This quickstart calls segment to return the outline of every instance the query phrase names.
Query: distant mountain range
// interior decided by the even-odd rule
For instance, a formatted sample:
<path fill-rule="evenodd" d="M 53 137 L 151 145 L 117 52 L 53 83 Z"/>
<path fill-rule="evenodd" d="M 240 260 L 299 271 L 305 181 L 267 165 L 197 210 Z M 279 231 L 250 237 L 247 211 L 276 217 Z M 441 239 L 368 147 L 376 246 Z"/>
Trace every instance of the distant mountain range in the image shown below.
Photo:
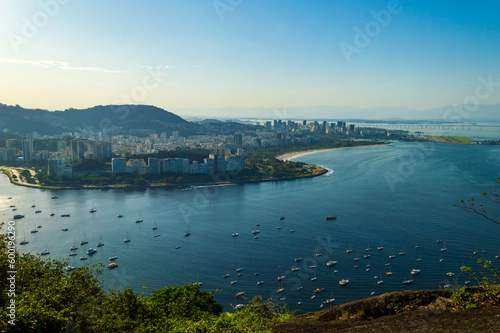
<path fill-rule="evenodd" d="M 457 107 L 449 106 L 424 110 L 396 107 L 359 108 L 353 107 L 321 106 L 299 107 L 289 107 L 285 106 L 278 108 L 266 108 L 262 107 L 242 108 L 182 108 L 177 110 L 183 114 L 201 117 L 205 114 L 219 118 L 261 119 L 304 120 L 375 120 L 382 121 L 386 120 L 417 121 L 427 120 L 435 122 L 500 122 L 500 104 L 496 104 L 488 105 L 478 105 L 475 109 L 468 106 L 461 105 Z"/>
<path fill-rule="evenodd" d="M 17 106 L 8 106 L 0 103 L 0 130 L 4 129 L 25 135 L 35 131 L 42 135 L 55 135 L 91 127 L 94 129 L 111 129 L 118 127 L 125 129 L 149 129 L 154 130 L 158 133 L 175 130 L 184 131 L 190 131 L 190 123 L 182 118 L 172 113 L 158 107 L 146 105 L 115 105 L 97 106 L 85 109 L 69 109 L 62 111 L 51 111 L 39 109 L 28 109 Z"/>

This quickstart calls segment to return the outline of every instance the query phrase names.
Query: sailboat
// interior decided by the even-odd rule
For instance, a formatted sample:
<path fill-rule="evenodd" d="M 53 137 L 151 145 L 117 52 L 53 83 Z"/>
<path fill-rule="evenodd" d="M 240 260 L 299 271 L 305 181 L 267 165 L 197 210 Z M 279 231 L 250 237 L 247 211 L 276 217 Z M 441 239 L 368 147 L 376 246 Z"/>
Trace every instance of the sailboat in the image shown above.
<path fill-rule="evenodd" d="M 94 208 L 94 203 L 92 203 L 92 208 L 88 211 L 91 213 L 95 213 L 97 211 L 95 207 Z"/>
<path fill-rule="evenodd" d="M 26 237 L 24 232 L 23 234 L 24 236 L 23 241 L 22 241 L 18 244 L 23 245 L 25 245 L 29 243 L 30 242 L 26 241 Z"/>
<path fill-rule="evenodd" d="M 88 242 L 85 232 L 84 234 L 84 238 L 80 243 L 80 245 L 84 245 L 89 243 Z"/>
<path fill-rule="evenodd" d="M 445 245 L 441 248 L 441 252 L 445 252 L 447 250 L 446 247 L 446 243 L 443 244 Z"/>

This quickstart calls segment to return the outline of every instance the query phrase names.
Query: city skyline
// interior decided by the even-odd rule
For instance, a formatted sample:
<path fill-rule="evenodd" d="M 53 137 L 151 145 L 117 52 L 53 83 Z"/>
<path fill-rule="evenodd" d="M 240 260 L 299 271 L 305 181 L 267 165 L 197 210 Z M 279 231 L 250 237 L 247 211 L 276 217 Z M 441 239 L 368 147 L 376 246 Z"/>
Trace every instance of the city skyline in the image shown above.
<path fill-rule="evenodd" d="M 38 2 L 18 1 L 1 1 L 0 46 L 0 103 L 57 110 L 113 104 L 144 104 L 155 105 L 182 116 L 200 115 L 221 116 L 228 109 L 236 110 L 235 117 L 243 117 L 248 109 L 276 110 L 279 116 L 288 108 L 298 108 L 308 112 L 308 107 L 325 105 L 335 108 L 352 107 L 368 114 L 394 116 L 382 109 L 430 109 L 469 103 L 500 104 L 500 76 L 496 56 L 500 48 L 499 37 L 500 24 L 494 15 L 499 5 L 491 1 L 470 5 L 448 1 L 437 3 L 426 1 L 383 1 L 356 3 L 345 0 L 334 4 L 324 1 L 313 3 L 216 0 L 201 2 L 194 6 L 178 1 L 144 4 L 112 1 L 106 3 L 47 0 Z"/>

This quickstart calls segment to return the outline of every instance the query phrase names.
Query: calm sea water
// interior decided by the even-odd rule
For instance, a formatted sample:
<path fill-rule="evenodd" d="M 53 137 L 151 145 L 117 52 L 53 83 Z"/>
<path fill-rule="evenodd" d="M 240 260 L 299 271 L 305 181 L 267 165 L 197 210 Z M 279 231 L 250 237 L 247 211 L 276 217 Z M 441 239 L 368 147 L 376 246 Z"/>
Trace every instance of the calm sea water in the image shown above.
<path fill-rule="evenodd" d="M 410 143 L 395 143 L 390 145 L 329 151 L 302 156 L 298 160 L 324 166 L 334 171 L 327 176 L 293 181 L 213 187 L 201 187 L 185 190 L 150 189 L 142 191 L 108 190 L 78 190 L 56 191 L 30 189 L 11 185 L 6 177 L 0 177 L 0 215 L 3 221 L 10 220 L 15 213 L 25 214 L 26 218 L 16 221 L 19 241 L 26 237 L 30 244 L 17 246 L 21 251 L 38 252 L 49 249 L 51 258 L 67 258 L 72 266 L 81 266 L 86 262 L 78 260 L 90 246 L 95 248 L 99 240 L 105 243 L 89 261 L 109 264 L 108 257 L 117 254 L 119 267 L 103 274 L 105 285 L 114 288 L 130 287 L 147 294 L 160 287 L 201 281 L 205 290 L 219 290 L 216 297 L 227 309 L 244 301 L 234 296 L 242 290 L 248 298 L 258 295 L 273 298 L 300 312 L 319 310 L 325 299 L 333 297 L 338 304 L 394 290 L 440 288 L 447 284 L 461 284 L 470 277 L 459 275 L 459 266 L 472 265 L 479 256 L 500 263 L 495 256 L 500 254 L 500 227 L 451 205 L 483 192 L 498 188 L 497 179 L 500 175 L 500 147 Z M 410 272 L 413 268 L 422 270 L 412 284 L 405 287 L 401 282 L 412 278 Z M 75 257 L 68 257 L 72 244 L 80 247 Z M 315 299 L 310 299 L 316 288 L 325 288 Z M 338 284 L 340 279 L 350 279 L 349 285 L 342 287 Z M 325 217 L 333 214 L 339 217 L 334 221 L 326 221 Z M 330 259 L 338 262 L 333 268 L 325 266 Z M 82 239 L 88 239 L 89 245 L 79 246 Z M 456 272 L 456 277 L 448 278 L 446 272 Z M 281 275 L 287 276 L 280 284 L 276 278 Z M 41 226 L 35 235 L 29 232 L 37 226 Z M 253 230 L 260 230 L 259 238 L 254 238 Z M 91 207 L 98 209 L 95 214 L 88 213 Z M 276 289 L 285 288 L 283 293 L 276 295 Z M 371 257 L 364 260 L 367 247 Z M 131 243 L 123 243 L 124 238 L 131 238 Z M 144 223 L 133 223 L 141 217 Z M 192 236 L 183 237 L 188 230 Z M 297 263 L 293 260 L 299 257 L 303 259 Z M 118 220 L 117 213 L 125 216 Z M 69 213 L 72 217 L 59 217 Z M 447 252 L 440 252 L 445 245 Z M 15 205 L 16 213 L 10 206 Z"/>

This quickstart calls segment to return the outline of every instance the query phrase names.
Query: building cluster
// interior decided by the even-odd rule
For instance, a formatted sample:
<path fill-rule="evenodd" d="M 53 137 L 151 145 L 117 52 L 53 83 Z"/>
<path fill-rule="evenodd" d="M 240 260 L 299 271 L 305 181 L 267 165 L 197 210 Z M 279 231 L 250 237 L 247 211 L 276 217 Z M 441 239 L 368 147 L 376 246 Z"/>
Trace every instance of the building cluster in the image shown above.
<path fill-rule="evenodd" d="M 148 172 L 152 174 L 170 173 L 185 174 L 212 174 L 222 172 L 241 171 L 245 169 L 245 155 L 240 148 L 235 155 L 222 155 L 210 154 L 209 157 L 204 159 L 203 163 L 199 163 L 194 160 L 191 164 L 189 159 L 181 158 L 169 158 L 161 159 L 152 157 L 148 158 L 147 165 L 144 159 L 129 159 L 128 161 L 124 158 L 112 158 L 112 173 L 116 174 L 125 173 L 141 173 Z"/>

